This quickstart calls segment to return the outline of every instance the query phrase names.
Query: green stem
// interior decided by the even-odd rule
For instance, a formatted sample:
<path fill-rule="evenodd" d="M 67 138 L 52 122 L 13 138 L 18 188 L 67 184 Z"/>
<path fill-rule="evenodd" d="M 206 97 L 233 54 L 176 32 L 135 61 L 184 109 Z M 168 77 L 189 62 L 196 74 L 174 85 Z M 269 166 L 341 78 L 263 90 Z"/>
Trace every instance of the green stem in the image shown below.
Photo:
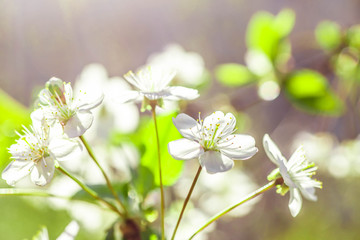
<path fill-rule="evenodd" d="M 118 214 L 119 214 L 120 217 L 124 217 L 122 213 L 111 203 L 102 198 L 93 190 L 87 186 L 75 177 L 73 176 L 66 170 L 59 165 L 55 167 L 63 174 L 67 176 L 77 183 L 79 186 L 91 196 L 95 199 L 99 201 L 104 203 L 106 205 L 112 210 Z"/>
<path fill-rule="evenodd" d="M 165 226 L 164 213 L 165 209 L 164 198 L 164 193 L 162 175 L 161 159 L 160 150 L 160 144 L 158 130 L 156 118 L 156 113 L 155 108 L 156 110 L 156 104 L 151 104 L 151 109 L 152 115 L 154 122 L 155 130 L 157 145 L 158 157 L 159 177 L 160 186 L 161 196 L 161 226 L 162 240 L 166 239 L 165 238 Z"/>
<path fill-rule="evenodd" d="M 80 138 L 88 152 L 90 156 L 96 164 L 102 173 L 106 181 L 106 183 L 112 194 L 123 209 L 124 210 L 124 214 L 125 219 L 127 215 L 128 214 L 126 209 L 122 202 L 121 201 L 118 195 L 114 189 L 112 185 L 110 180 L 107 175 L 103 169 L 100 165 L 95 156 L 91 148 L 83 136 L 78 137 Z"/>
<path fill-rule="evenodd" d="M 189 240 L 193 239 L 197 234 L 203 230 L 212 223 L 221 217 L 235 208 L 248 201 L 265 192 L 271 189 L 276 186 L 276 181 L 273 181 L 269 183 L 250 194 L 243 199 L 238 203 L 224 210 L 218 214 L 213 217 L 189 238 Z"/>
<path fill-rule="evenodd" d="M 173 233 L 172 236 L 171 240 L 174 240 L 176 233 L 182 218 L 184 212 L 188 202 L 189 201 L 194 188 L 196 183 L 198 179 L 202 169 L 201 165 L 200 165 L 192 183 L 192 184 L 186 197 L 180 214 L 175 228 Z"/>

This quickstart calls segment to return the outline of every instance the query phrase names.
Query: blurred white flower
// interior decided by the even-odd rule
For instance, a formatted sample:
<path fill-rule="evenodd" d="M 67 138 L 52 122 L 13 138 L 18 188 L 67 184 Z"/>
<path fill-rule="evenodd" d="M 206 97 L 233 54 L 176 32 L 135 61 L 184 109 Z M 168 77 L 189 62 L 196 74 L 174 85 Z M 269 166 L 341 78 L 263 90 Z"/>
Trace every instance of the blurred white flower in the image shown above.
<path fill-rule="evenodd" d="M 205 118 L 204 121 L 200 119 L 200 113 L 198 121 L 185 114 L 181 113 L 175 118 L 173 118 L 173 122 L 180 133 L 185 139 L 181 139 L 173 141 L 168 144 L 168 150 L 172 157 L 179 160 L 188 160 L 198 158 L 201 166 L 205 168 L 208 173 L 214 173 L 228 171 L 234 166 L 233 160 L 244 160 L 253 156 L 258 150 L 255 146 L 255 142 L 254 138 L 248 135 L 237 134 L 233 134 L 235 131 L 236 120 L 233 114 L 229 113 L 225 115 L 222 111 L 218 111 Z"/>
<path fill-rule="evenodd" d="M 331 134 L 326 132 L 322 132 L 314 134 L 307 132 L 301 132 L 297 134 L 292 144 L 292 149 L 295 150 L 299 145 L 303 145 L 304 149 L 307 153 L 308 157 L 321 166 L 323 164 L 327 165 L 328 159 L 332 156 L 332 152 L 335 148 L 338 143 L 334 136 Z M 323 171 L 327 168 L 322 168 Z"/>
<path fill-rule="evenodd" d="M 270 59 L 269 60 L 268 56 L 261 51 L 255 50 L 250 50 L 246 53 L 245 57 L 245 61 L 247 65 L 251 72 L 259 76 L 263 76 L 267 74 L 273 70 L 273 66 Z"/>
<path fill-rule="evenodd" d="M 78 234 L 79 228 L 79 224 L 75 221 L 71 221 L 66 227 L 62 234 L 56 239 L 59 240 L 71 240 L 75 239 L 76 235 Z"/>
<path fill-rule="evenodd" d="M 153 66 L 169 71 L 174 71 L 177 73 L 175 78 L 176 82 L 183 84 L 187 86 L 197 86 L 203 83 L 205 79 L 205 64 L 203 58 L 198 54 L 194 52 L 186 52 L 180 45 L 176 44 L 168 44 L 162 52 L 153 54 L 148 58 L 147 64 Z"/>
<path fill-rule="evenodd" d="M 90 110 L 100 105 L 103 99 L 103 94 L 99 93 L 97 97 L 91 96 L 87 96 L 85 92 L 80 92 L 81 96 L 74 97 L 72 88 L 70 83 L 66 83 L 57 78 L 52 78 L 46 83 L 46 87 L 39 93 L 39 101 L 40 109 L 35 111 L 43 111 L 46 119 L 53 125 L 55 121 L 59 121 L 67 135 L 72 138 L 83 135 L 88 128 L 92 125 L 93 117 Z"/>
<path fill-rule="evenodd" d="M 250 177 L 243 171 L 236 169 L 232 170 L 220 175 L 208 175 L 206 174 L 201 176 L 198 183 L 197 190 L 202 193 L 198 201 L 202 203 L 199 205 L 203 211 L 213 216 L 221 211 L 228 206 L 234 205 L 239 202 L 239 199 L 258 188 L 258 185 L 254 183 Z M 256 198 L 252 200 L 229 212 L 227 215 L 235 217 L 243 216 L 249 213 L 260 199 L 261 198 Z M 237 183 L 235 184 L 228 184 L 230 183 Z"/>
<path fill-rule="evenodd" d="M 279 167 L 280 174 L 282 177 L 286 186 L 279 190 L 286 194 L 286 190 L 289 189 L 290 193 L 289 209 L 293 217 L 297 216 L 302 206 L 302 199 L 301 194 L 308 200 L 316 201 L 315 188 L 322 188 L 322 183 L 318 181 L 311 178 L 315 173 L 317 169 L 313 163 L 308 161 L 306 157 L 305 152 L 302 146 L 298 148 L 288 161 L 284 157 L 276 145 L 271 139 L 268 134 L 264 134 L 263 143 L 265 151 L 270 160 L 274 163 Z"/>
<path fill-rule="evenodd" d="M 179 233 L 176 237 L 177 240 L 186 240 L 200 227 L 208 221 L 211 216 L 197 209 L 193 208 L 190 203 L 187 209 L 185 214 L 183 215 L 183 219 L 181 224 L 179 225 L 178 232 Z M 177 202 L 179 203 L 172 204 L 170 209 L 168 209 L 165 220 L 165 222 L 168 226 L 167 229 L 173 229 L 176 224 L 182 205 L 182 202 Z M 204 240 L 208 239 L 207 233 L 208 234 L 215 229 L 217 223 L 213 223 L 207 228 L 200 232 L 194 239 L 199 240 Z M 166 237 L 171 240 L 172 231 L 167 231 L 168 236 Z"/>
<path fill-rule="evenodd" d="M 335 148 L 332 152 L 329 160 L 327 166 L 329 173 L 335 177 L 340 178 L 351 176 L 360 176 L 360 137 L 356 139 L 352 140 L 347 140 L 340 143 L 340 145 Z"/>
<path fill-rule="evenodd" d="M 132 132 L 137 128 L 139 121 L 139 113 L 136 105 L 132 103 L 118 104 L 114 101 L 122 91 L 132 90 L 130 86 L 126 81 L 119 77 L 115 77 L 109 78 L 106 69 L 101 64 L 90 64 L 85 67 L 80 75 L 77 79 L 74 88 L 79 91 L 81 89 L 86 90 L 87 94 L 96 96 L 99 91 L 103 92 L 105 96 L 103 103 L 93 111 L 94 119 L 93 126 L 85 135 L 89 141 L 96 140 L 100 138 L 107 138 L 111 130 L 117 130 L 123 133 L 128 133 Z"/>
<path fill-rule="evenodd" d="M 275 81 L 271 80 L 265 80 L 259 84 L 258 90 L 258 94 L 260 98 L 266 101 L 271 101 L 275 99 L 279 96 L 280 92 L 280 88 L 279 84 Z"/>
<path fill-rule="evenodd" d="M 79 226 L 77 222 L 75 221 L 71 221 L 66 227 L 64 231 L 57 239 L 58 240 L 71 240 L 75 239 L 76 235 L 77 235 L 79 230 Z M 42 229 L 31 239 L 36 240 L 48 240 L 50 239 L 48 233 L 48 231 L 46 227 L 42 227 Z"/>
<path fill-rule="evenodd" d="M 121 95 L 119 101 L 122 102 L 139 101 L 143 100 L 143 104 L 147 105 L 149 101 L 157 101 L 157 105 L 162 106 L 162 100 L 167 100 L 176 101 L 182 99 L 188 100 L 192 100 L 199 97 L 198 91 L 194 89 L 178 86 L 174 86 L 172 87 L 168 86 L 170 82 L 175 76 L 175 72 L 161 69 L 157 67 L 148 66 L 148 67 L 141 69 L 136 75 L 131 71 L 124 75 L 125 79 L 139 90 L 135 91 L 124 91 Z"/>
<path fill-rule="evenodd" d="M 43 186 L 49 183 L 53 176 L 55 168 L 55 160 L 59 161 L 72 160 L 77 158 L 81 152 L 81 145 L 75 140 L 70 140 L 64 136 L 60 125 L 54 125 L 51 129 L 43 117 L 35 116 L 42 113 L 38 111 L 34 111 L 31 116 L 33 123 L 29 130 L 24 126 L 23 135 L 19 134 L 20 138 L 9 148 L 9 152 L 13 160 L 5 169 L 2 174 L 2 178 L 7 181 L 8 184 L 13 186 L 21 179 L 30 174 L 32 182 L 39 186 Z M 43 119 L 40 121 L 37 119 Z"/>

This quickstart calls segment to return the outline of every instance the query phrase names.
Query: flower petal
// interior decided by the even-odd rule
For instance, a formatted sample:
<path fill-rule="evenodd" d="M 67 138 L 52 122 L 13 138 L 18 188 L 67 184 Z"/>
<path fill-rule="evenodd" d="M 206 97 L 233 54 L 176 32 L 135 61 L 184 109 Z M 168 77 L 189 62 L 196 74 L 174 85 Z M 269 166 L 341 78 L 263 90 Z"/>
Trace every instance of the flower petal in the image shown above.
<path fill-rule="evenodd" d="M 142 99 L 142 97 L 138 91 L 126 90 L 119 92 L 119 96 L 113 98 L 115 102 L 119 102 L 117 103 L 121 104 L 136 101 L 141 101 Z"/>
<path fill-rule="evenodd" d="M 75 115 L 71 117 L 64 127 L 64 133 L 65 133 L 71 138 L 78 137 L 84 134 L 87 129 L 92 125 L 93 120 L 93 116 L 91 112 L 89 111 L 80 111 L 75 114 Z"/>
<path fill-rule="evenodd" d="M 175 118 L 173 118 L 173 122 L 175 126 L 183 137 L 184 137 L 191 140 L 199 138 L 198 137 L 198 129 L 200 128 L 199 125 L 196 120 L 187 115 L 188 114 L 181 113 Z"/>
<path fill-rule="evenodd" d="M 43 186 L 49 183 L 51 180 L 53 176 L 55 168 L 54 164 L 54 160 L 50 157 L 46 157 L 48 158 L 43 158 L 36 164 L 35 165 L 31 172 L 31 179 L 36 185 Z"/>
<path fill-rule="evenodd" d="M 169 97 L 167 97 L 167 99 L 172 100 L 180 100 L 178 99 L 192 100 L 198 98 L 199 96 L 198 90 L 195 89 L 178 86 L 173 86 L 175 87 L 170 87 L 166 90 L 170 93 Z"/>
<path fill-rule="evenodd" d="M 279 149 L 276 145 L 272 140 L 268 134 L 265 134 L 263 138 L 263 143 L 264 149 L 267 155 L 272 162 L 279 166 L 279 162 L 283 161 L 284 159 L 284 158 Z"/>
<path fill-rule="evenodd" d="M 55 138 L 49 143 L 49 147 L 48 147 L 51 154 L 56 160 L 61 161 L 72 160 L 76 160 L 81 155 L 82 151 L 82 146 L 77 140 L 73 139 L 59 138 Z"/>
<path fill-rule="evenodd" d="M 297 216 L 301 209 L 302 205 L 302 198 L 298 189 L 294 188 L 290 188 L 290 193 L 289 208 L 292 216 L 295 217 Z"/>
<path fill-rule="evenodd" d="M 313 201 L 317 201 L 317 196 L 315 194 L 315 188 L 313 187 L 309 187 L 311 188 L 299 188 L 303 196 L 307 199 Z"/>
<path fill-rule="evenodd" d="M 243 160 L 251 158 L 252 156 L 256 154 L 258 150 L 255 146 L 255 140 L 252 136 L 248 135 L 238 134 L 233 134 L 235 135 L 231 135 L 219 142 L 218 142 L 217 146 L 220 150 L 221 153 L 234 160 Z"/>
<path fill-rule="evenodd" d="M 2 177 L 5 181 L 6 179 L 7 184 L 13 186 L 20 180 L 29 174 L 31 170 L 34 165 L 34 162 L 29 160 L 14 160 L 16 161 L 12 161 L 3 171 L 2 173 Z"/>
<path fill-rule="evenodd" d="M 102 102 L 104 98 L 104 94 L 102 93 L 98 94 L 100 93 L 85 94 L 87 93 L 85 91 L 84 94 L 79 98 L 80 104 L 77 106 L 80 111 L 83 110 L 89 110 L 94 108 L 100 105 Z"/>
<path fill-rule="evenodd" d="M 204 151 L 200 144 L 194 141 L 191 141 L 187 139 L 180 139 L 170 142 L 169 141 L 168 148 L 169 152 L 172 157 L 178 160 L 190 160 L 199 157 L 199 155 L 203 153 Z"/>
<path fill-rule="evenodd" d="M 205 168 L 207 172 L 211 174 L 220 172 L 224 172 L 229 170 L 234 166 L 234 162 L 231 159 L 224 155 L 219 152 L 211 151 L 207 151 L 200 155 L 199 161 L 201 166 Z"/>

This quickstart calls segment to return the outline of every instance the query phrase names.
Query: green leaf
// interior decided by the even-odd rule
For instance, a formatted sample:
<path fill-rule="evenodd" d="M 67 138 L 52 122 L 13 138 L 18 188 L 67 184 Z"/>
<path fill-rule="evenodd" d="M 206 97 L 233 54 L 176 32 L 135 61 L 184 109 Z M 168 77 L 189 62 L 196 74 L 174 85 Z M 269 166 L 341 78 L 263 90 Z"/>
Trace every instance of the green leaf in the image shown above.
<path fill-rule="evenodd" d="M 28 125 L 30 122 L 29 112 L 26 108 L 0 89 L 0 140 L 0 170 L 5 164 L 9 163 L 9 158 L 10 156 L 7 150 L 17 137 L 15 130 L 21 131 L 21 125 Z"/>
<path fill-rule="evenodd" d="M 285 91 L 287 96 L 292 103 L 297 107 L 302 110 L 315 114 L 320 114 L 338 116 L 343 112 L 344 106 L 342 102 L 333 92 L 329 87 L 327 80 L 324 76 L 317 72 L 310 70 L 301 70 L 292 75 L 286 80 L 285 87 Z"/>
<path fill-rule="evenodd" d="M 183 168 L 183 161 L 176 160 L 172 158 L 168 152 L 167 146 L 169 142 L 177 139 L 181 138 L 181 136 L 172 122 L 172 118 L 178 114 L 174 112 L 166 115 L 162 115 L 157 117 L 157 122 L 159 134 L 162 168 L 163 184 L 169 186 L 175 183 L 178 178 L 179 178 Z M 144 128 L 140 135 L 143 141 L 145 151 L 141 158 L 140 165 L 151 172 L 154 178 L 155 185 L 159 186 L 158 156 L 154 123 L 153 121 L 150 121 Z M 140 176 L 141 178 L 144 176 Z"/>
<path fill-rule="evenodd" d="M 255 82 L 255 78 L 253 74 L 248 70 L 248 68 L 240 64 L 230 63 L 226 64 L 223 64 L 218 66 L 215 70 L 215 74 L 220 83 L 225 84 L 223 85 L 231 87 L 235 86 L 239 87 L 245 85 Z"/>
<path fill-rule="evenodd" d="M 351 52 L 346 53 L 342 52 L 336 57 L 335 64 L 335 71 L 337 75 L 343 79 L 348 80 L 353 80 L 357 77 L 358 65 L 359 61 L 356 57 L 355 54 L 351 54 Z"/>
<path fill-rule="evenodd" d="M 293 11 L 288 9 L 283 9 L 277 16 L 273 16 L 273 15 L 267 12 L 258 12 L 252 17 L 250 21 L 247 29 L 246 40 L 248 48 L 250 49 L 263 51 L 270 59 L 275 60 L 278 55 L 281 54 L 281 49 L 286 49 L 281 46 L 286 38 L 290 33 L 293 28 L 295 20 L 295 15 Z"/>
<path fill-rule="evenodd" d="M 326 94 L 327 89 L 328 85 L 326 78 L 321 75 L 321 74 L 311 70 L 304 70 L 297 72 L 290 77 L 287 81 L 286 89 L 293 97 L 297 98 L 301 98 L 320 97 Z"/>
<path fill-rule="evenodd" d="M 273 27 L 278 33 L 280 37 L 284 37 L 288 36 L 291 32 L 294 26 L 295 22 L 295 17 L 296 19 L 295 13 L 293 10 L 289 9 L 283 9 L 275 18 L 274 20 Z"/>
<path fill-rule="evenodd" d="M 355 25 L 348 30 L 347 35 L 347 39 L 349 46 L 350 46 L 360 51 L 360 25 Z"/>
<path fill-rule="evenodd" d="M 131 188 L 129 184 L 130 183 L 114 183 L 112 184 L 120 199 L 127 209 L 131 209 L 132 204 L 133 204 L 132 200 L 134 199 L 130 198 L 129 197 L 129 192 Z M 114 197 L 109 189 L 107 185 L 99 184 L 95 185 L 89 185 L 89 187 L 97 193 L 101 198 L 111 199 L 115 198 Z M 83 201 L 91 203 L 96 203 L 97 201 L 85 191 L 81 189 L 77 192 L 71 197 L 72 200 L 76 200 Z"/>
<path fill-rule="evenodd" d="M 315 36 L 317 41 L 320 46 L 321 47 L 326 50 L 329 51 L 336 49 L 341 43 L 341 37 L 342 39 L 340 26 L 336 23 L 331 21 L 324 21 L 320 23 L 316 26 L 315 32 Z"/>

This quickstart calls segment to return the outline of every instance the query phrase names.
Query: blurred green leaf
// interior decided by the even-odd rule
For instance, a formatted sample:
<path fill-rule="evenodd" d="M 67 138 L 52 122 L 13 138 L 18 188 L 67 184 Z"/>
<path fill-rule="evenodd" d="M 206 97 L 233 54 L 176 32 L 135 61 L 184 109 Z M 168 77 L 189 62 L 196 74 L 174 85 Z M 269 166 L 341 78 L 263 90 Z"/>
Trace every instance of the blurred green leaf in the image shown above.
<path fill-rule="evenodd" d="M 220 83 L 230 87 L 235 86 L 239 87 L 250 83 L 255 82 L 255 78 L 253 74 L 248 70 L 248 68 L 240 64 L 230 63 L 228 64 L 223 64 L 218 66 L 215 70 L 215 74 Z"/>
<path fill-rule="evenodd" d="M 167 146 L 169 142 L 177 139 L 181 138 L 181 136 L 172 122 L 172 118 L 177 116 L 177 112 L 173 112 L 166 115 L 162 115 L 157 117 L 157 121 L 159 133 L 160 146 L 162 166 L 163 184 L 169 186 L 175 183 L 175 181 L 179 178 L 183 168 L 183 161 L 179 161 L 172 158 L 168 152 Z M 151 171 L 153 175 L 155 184 L 159 186 L 158 158 L 157 147 L 155 134 L 154 121 L 149 121 L 142 131 L 140 136 L 143 142 L 145 151 L 142 157 L 140 162 L 140 166 L 144 167 Z"/>
<path fill-rule="evenodd" d="M 347 31 L 347 39 L 349 46 L 350 46 L 360 51 L 360 25 L 356 25 L 352 27 Z"/>
<path fill-rule="evenodd" d="M 337 48 L 341 43 L 341 37 L 342 39 L 340 26 L 336 23 L 331 21 L 322 21 L 322 22 L 318 24 L 315 30 L 315 36 L 318 43 L 323 49 L 330 51 Z"/>
<path fill-rule="evenodd" d="M 356 58 L 355 54 L 351 54 L 350 52 L 343 52 L 338 55 L 337 56 L 335 62 L 335 71 L 337 75 L 343 79 L 348 80 L 354 80 L 357 76 L 359 60 Z"/>
<path fill-rule="evenodd" d="M 296 17 L 294 11 L 290 9 L 283 9 L 275 18 L 274 20 L 273 27 L 278 33 L 280 37 L 284 37 L 288 36 L 291 32 L 294 26 Z"/>
<path fill-rule="evenodd" d="M 281 45 L 285 39 L 290 33 L 294 25 L 295 19 L 295 15 L 293 11 L 288 9 L 284 9 L 275 17 L 271 14 L 267 12 L 259 12 L 254 15 L 251 19 L 249 23 L 246 36 L 246 40 L 248 48 L 263 51 L 270 59 L 275 60 L 278 55 L 281 54 L 280 50 L 282 49 Z"/>
<path fill-rule="evenodd" d="M 113 183 L 112 185 L 123 203 L 129 210 L 132 204 L 132 198 L 129 197 L 130 186 L 129 183 Z M 107 186 L 108 185 L 99 184 L 97 185 L 89 185 L 89 187 L 97 193 L 100 197 L 104 198 L 113 199 L 114 197 L 111 192 Z M 76 200 L 83 201 L 91 203 L 96 203 L 97 201 L 91 196 L 88 193 L 81 189 L 71 197 L 72 200 Z"/>
<path fill-rule="evenodd" d="M 310 113 L 316 114 L 335 115 L 340 115 L 343 111 L 344 106 L 342 102 L 332 91 L 329 87 L 327 80 L 324 76 L 317 72 L 310 70 L 301 70 L 292 75 L 286 80 L 285 87 L 286 94 L 292 103 L 297 107 Z"/>
<path fill-rule="evenodd" d="M 30 122 L 29 111 L 22 105 L 12 98 L 10 96 L 0 89 L 0 140 L 0 169 L 6 164 L 8 163 L 9 155 L 7 149 L 10 145 L 14 143 L 14 141 L 17 136 L 14 130 L 21 131 L 21 125 L 28 125 Z"/>
<path fill-rule="evenodd" d="M 41 226 L 45 226 L 48 228 L 50 239 L 54 239 L 61 234 L 67 224 L 71 219 L 66 210 L 55 210 L 49 206 L 51 205 L 45 202 L 49 200 L 47 199 L 32 197 L 6 196 L 8 197 L 0 197 L 0 204 L 2 207 L 1 215 L 2 219 L 0 226 L 1 235 L 0 239 L 29 239 L 38 232 L 38 230 Z"/>
<path fill-rule="evenodd" d="M 287 81 L 286 88 L 291 95 L 296 98 L 301 98 L 320 97 L 326 94 L 328 86 L 327 80 L 321 74 L 311 70 L 304 70 L 297 72 L 290 77 Z"/>

